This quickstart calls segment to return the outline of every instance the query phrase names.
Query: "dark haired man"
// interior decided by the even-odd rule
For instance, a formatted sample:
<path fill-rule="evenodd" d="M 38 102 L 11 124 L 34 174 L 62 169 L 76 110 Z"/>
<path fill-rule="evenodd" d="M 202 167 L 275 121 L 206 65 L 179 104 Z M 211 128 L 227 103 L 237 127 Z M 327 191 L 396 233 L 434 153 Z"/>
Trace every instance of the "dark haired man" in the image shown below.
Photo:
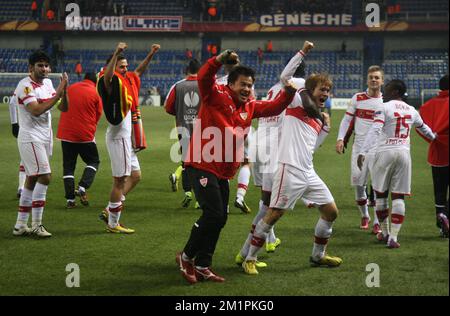
<path fill-rule="evenodd" d="M 244 140 L 248 133 L 253 118 L 277 115 L 291 102 L 295 89 L 288 87 L 276 99 L 269 101 L 258 101 L 251 98 L 251 91 L 254 83 L 255 73 L 251 68 L 239 65 L 234 67 L 229 74 L 227 85 L 218 85 L 215 81 L 215 76 L 222 65 L 239 60 L 235 52 L 228 50 L 208 60 L 201 68 L 198 75 L 198 81 L 202 103 L 192 136 L 185 163 L 197 199 L 202 209 L 202 215 L 193 226 L 189 239 L 183 251 L 177 254 L 176 259 L 183 276 L 189 283 L 195 283 L 200 280 L 208 280 L 218 282 L 224 282 L 224 278 L 217 275 L 210 269 L 212 259 L 220 233 L 226 222 L 227 218 L 229 191 L 229 179 L 234 176 L 243 158 Z"/>
<path fill-rule="evenodd" d="M 437 224 L 441 231 L 442 236 L 448 238 L 449 234 L 448 205 L 449 179 L 449 97 L 449 75 L 447 74 L 440 79 L 439 86 L 440 91 L 438 96 L 433 98 L 420 107 L 420 113 L 425 123 L 433 130 L 437 133 L 438 137 L 436 141 L 430 143 L 428 154 L 428 163 L 431 165 L 434 188 L 435 207 Z"/>
<path fill-rule="evenodd" d="M 18 145 L 21 158 L 27 175 L 24 187 L 20 198 L 18 218 L 12 234 L 18 236 L 30 234 L 40 238 L 51 237 L 51 235 L 42 224 L 43 213 L 46 199 L 47 190 L 51 177 L 51 172 L 49 160 L 52 152 L 53 140 L 50 110 L 61 100 L 57 108 L 63 112 L 68 110 L 67 95 L 66 91 L 68 80 L 67 73 L 63 74 L 60 83 L 55 92 L 51 80 L 47 78 L 50 71 L 50 58 L 44 51 L 36 51 L 29 56 L 29 76 L 20 81 L 14 93 L 19 104 L 18 111 L 19 124 Z M 30 211 L 32 215 L 32 226 L 30 231 L 27 225 Z"/>
<path fill-rule="evenodd" d="M 357 160 L 358 167 L 362 169 L 366 155 L 372 148 L 376 147 L 372 176 L 372 183 L 376 196 L 376 210 L 382 231 L 377 234 L 377 240 L 386 243 L 388 248 L 399 248 L 400 244 L 397 238 L 405 217 L 405 208 L 404 195 L 411 195 L 411 167 L 410 144 L 410 129 L 414 126 L 418 132 L 431 141 L 437 137 L 432 130 L 425 124 L 417 111 L 411 106 L 405 103 L 402 99 L 406 93 L 406 86 L 402 80 L 391 80 L 385 87 L 383 98 L 384 103 L 376 109 L 373 123 L 366 137 Z M 389 191 L 391 192 L 392 208 L 389 212 L 388 197 Z M 389 213 L 391 219 L 391 226 L 389 230 Z"/>
<path fill-rule="evenodd" d="M 75 195 L 79 195 L 81 204 L 85 206 L 89 205 L 87 195 L 87 191 L 91 186 L 94 180 L 100 161 L 95 139 L 95 135 L 98 122 L 102 114 L 102 101 L 96 90 L 96 86 L 97 78 L 95 73 L 85 73 L 83 81 L 72 84 L 67 88 L 70 106 L 68 111 L 61 114 L 58 127 L 57 138 L 61 140 L 62 151 L 63 155 L 63 174 L 66 203 L 66 208 L 70 209 L 76 206 L 75 199 Z M 75 190 L 75 181 L 74 174 L 78 155 L 87 164 L 78 185 L 77 190 Z"/>
<path fill-rule="evenodd" d="M 164 104 L 165 109 L 168 114 L 175 116 L 177 132 L 182 155 L 181 164 L 174 173 L 169 175 L 169 180 L 171 183 L 173 191 L 177 191 L 178 179 L 182 176 L 182 185 L 185 196 L 182 202 L 182 207 L 187 208 L 192 200 L 192 187 L 184 166 L 184 160 L 192 133 L 194 123 L 201 105 L 200 94 L 197 81 L 197 73 L 202 65 L 195 59 L 191 59 L 186 68 L 186 78 L 174 84 L 170 89 Z"/>
<path fill-rule="evenodd" d="M 139 163 L 136 152 L 146 148 L 145 136 L 140 119 L 139 101 L 140 77 L 147 68 L 155 53 L 160 49 L 160 45 L 153 44 L 150 51 L 134 72 L 128 71 L 128 61 L 122 54 L 127 47 L 127 43 L 119 42 L 113 54 L 108 60 L 107 65 L 99 75 L 97 90 L 102 98 L 104 111 L 108 122 L 108 128 L 106 134 L 106 143 L 111 162 L 113 184 L 107 209 L 103 210 L 99 218 L 107 223 L 107 232 L 130 234 L 134 233 L 133 229 L 127 228 L 120 224 L 119 220 L 123 206 L 122 202 L 127 193 L 131 191 L 140 180 L 141 175 Z"/>

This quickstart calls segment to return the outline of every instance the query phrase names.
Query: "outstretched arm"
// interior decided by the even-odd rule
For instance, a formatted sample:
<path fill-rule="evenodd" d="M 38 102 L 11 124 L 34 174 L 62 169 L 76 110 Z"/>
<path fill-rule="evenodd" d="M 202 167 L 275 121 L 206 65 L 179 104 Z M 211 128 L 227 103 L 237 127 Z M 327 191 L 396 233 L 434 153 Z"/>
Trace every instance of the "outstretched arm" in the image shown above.
<path fill-rule="evenodd" d="M 140 77 L 146 70 L 155 53 L 160 49 L 160 45 L 158 44 L 153 44 L 151 48 L 151 50 L 146 57 L 140 64 L 136 69 L 134 72 Z"/>
<path fill-rule="evenodd" d="M 122 53 L 127 47 L 127 43 L 119 42 L 115 50 L 111 59 L 106 67 L 104 75 L 104 83 L 106 90 L 108 94 L 111 94 L 111 82 L 113 77 L 118 55 Z"/>
<path fill-rule="evenodd" d="M 274 99 L 269 101 L 255 101 L 255 106 L 253 116 L 253 118 L 266 117 L 275 116 L 281 114 L 287 107 L 292 101 L 295 95 L 295 90 L 288 87 L 286 89 L 282 90 L 280 94 Z"/>
<path fill-rule="evenodd" d="M 314 46 L 313 42 L 305 41 L 302 50 L 301 50 L 293 57 L 291 59 L 282 72 L 280 78 L 284 86 L 288 86 L 292 85 L 291 79 L 292 79 L 295 72 L 305 57 Z M 300 87 L 296 87 L 297 89 Z"/>

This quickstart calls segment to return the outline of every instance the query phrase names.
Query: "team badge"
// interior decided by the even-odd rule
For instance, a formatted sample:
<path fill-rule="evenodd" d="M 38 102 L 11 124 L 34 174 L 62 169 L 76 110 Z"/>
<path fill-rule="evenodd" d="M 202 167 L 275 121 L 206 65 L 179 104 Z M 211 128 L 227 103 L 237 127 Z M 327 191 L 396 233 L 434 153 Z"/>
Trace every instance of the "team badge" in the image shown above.
<path fill-rule="evenodd" d="M 202 177 L 199 182 L 200 182 L 200 184 L 204 187 L 206 187 L 208 182 L 208 178 L 206 178 Z"/>
<path fill-rule="evenodd" d="M 240 113 L 240 116 L 244 121 L 247 120 L 248 116 L 248 113 L 247 112 L 244 112 Z"/>
<path fill-rule="evenodd" d="M 25 95 L 27 95 L 32 92 L 32 89 L 29 87 L 25 87 L 24 92 Z"/>

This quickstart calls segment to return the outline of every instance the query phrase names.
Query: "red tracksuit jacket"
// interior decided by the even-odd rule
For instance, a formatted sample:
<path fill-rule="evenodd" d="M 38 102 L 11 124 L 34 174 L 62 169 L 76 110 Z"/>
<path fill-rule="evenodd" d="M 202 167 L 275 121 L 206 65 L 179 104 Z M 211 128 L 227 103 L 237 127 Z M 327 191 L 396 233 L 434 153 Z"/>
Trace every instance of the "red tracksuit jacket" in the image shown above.
<path fill-rule="evenodd" d="M 441 167 L 449 165 L 449 90 L 441 91 L 437 97 L 433 98 L 420 107 L 419 111 L 423 120 L 432 130 L 438 134 L 437 140 L 430 143 L 428 155 L 428 163 L 433 166 Z M 423 137 L 427 142 L 431 142 L 428 139 Z"/>
<path fill-rule="evenodd" d="M 213 173 L 220 179 L 230 179 L 234 176 L 242 161 L 244 145 L 243 140 L 248 134 L 252 119 L 262 117 L 268 117 L 280 114 L 292 101 L 295 94 L 289 94 L 284 91 L 276 98 L 270 101 L 258 101 L 253 99 L 249 100 L 244 104 L 240 104 L 238 98 L 228 86 L 215 84 L 215 76 L 221 66 L 214 56 L 204 64 L 198 74 L 198 81 L 202 102 L 198 117 L 195 123 L 186 160 L 185 165 Z"/>

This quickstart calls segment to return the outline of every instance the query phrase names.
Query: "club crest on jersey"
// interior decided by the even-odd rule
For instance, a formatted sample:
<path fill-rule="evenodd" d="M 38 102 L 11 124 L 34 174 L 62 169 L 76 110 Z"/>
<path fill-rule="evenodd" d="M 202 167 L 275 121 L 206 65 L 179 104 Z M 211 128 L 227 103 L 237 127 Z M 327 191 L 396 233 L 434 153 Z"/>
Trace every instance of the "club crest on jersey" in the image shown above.
<path fill-rule="evenodd" d="M 248 113 L 247 112 L 243 112 L 239 114 L 240 116 L 244 121 L 247 120 L 248 116 Z"/>
<path fill-rule="evenodd" d="M 202 177 L 199 181 L 202 186 L 202 187 L 206 187 L 208 182 L 208 178 L 206 178 Z"/>
<path fill-rule="evenodd" d="M 27 95 L 30 93 L 31 93 L 32 89 L 29 87 L 25 87 L 24 90 L 24 94 Z"/>

